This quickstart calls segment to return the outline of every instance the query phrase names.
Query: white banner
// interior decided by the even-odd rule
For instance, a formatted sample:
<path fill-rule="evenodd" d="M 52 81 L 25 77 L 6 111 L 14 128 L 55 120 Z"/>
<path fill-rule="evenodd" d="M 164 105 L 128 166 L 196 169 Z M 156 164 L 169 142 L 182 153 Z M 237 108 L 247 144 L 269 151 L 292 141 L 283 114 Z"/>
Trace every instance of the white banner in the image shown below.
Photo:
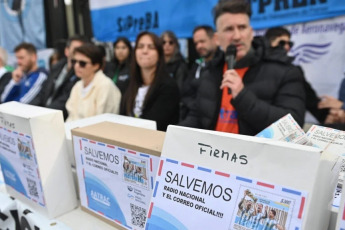
<path fill-rule="evenodd" d="M 292 56 L 295 56 L 295 64 L 302 66 L 307 80 L 308 80 L 319 95 L 329 95 L 337 97 L 341 80 L 344 78 L 345 62 L 345 16 L 335 18 L 317 21 L 313 22 L 294 25 L 288 27 L 292 34 L 292 38 L 291 39 L 295 44 L 291 51 Z"/>

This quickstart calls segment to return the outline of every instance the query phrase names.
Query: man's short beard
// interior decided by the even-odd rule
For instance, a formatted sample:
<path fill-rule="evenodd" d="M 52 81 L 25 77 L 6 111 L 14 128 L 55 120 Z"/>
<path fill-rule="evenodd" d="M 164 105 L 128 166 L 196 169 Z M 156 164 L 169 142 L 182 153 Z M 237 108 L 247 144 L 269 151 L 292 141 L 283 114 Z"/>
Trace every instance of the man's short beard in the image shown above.
<path fill-rule="evenodd" d="M 207 59 L 212 56 L 213 52 L 210 50 L 208 50 L 208 51 L 205 55 L 201 56 L 202 58 Z"/>

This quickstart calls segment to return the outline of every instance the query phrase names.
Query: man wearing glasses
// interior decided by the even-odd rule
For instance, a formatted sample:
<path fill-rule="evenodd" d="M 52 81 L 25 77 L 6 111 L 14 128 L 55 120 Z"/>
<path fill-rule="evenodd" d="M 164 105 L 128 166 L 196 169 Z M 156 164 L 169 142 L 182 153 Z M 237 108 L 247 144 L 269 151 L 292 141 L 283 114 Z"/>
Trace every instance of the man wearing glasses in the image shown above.
<path fill-rule="evenodd" d="M 266 31 L 265 36 L 269 41 L 271 46 L 274 47 L 278 47 L 278 46 L 283 48 L 287 51 L 285 52 L 289 52 L 291 48 L 292 48 L 294 43 L 290 40 L 291 38 L 291 33 L 286 29 L 282 27 L 273 27 L 275 28 L 271 28 Z"/>
<path fill-rule="evenodd" d="M 304 77 L 303 81 L 306 98 L 305 103 L 306 101 L 306 108 L 320 123 L 324 123 L 329 111 L 328 107 L 322 108 L 318 108 L 318 104 L 322 102 L 321 98 L 317 96 L 316 92 L 308 81 Z M 275 27 L 267 30 L 265 34 L 265 38 L 269 41 L 271 47 L 275 49 L 280 48 L 286 51 L 286 55 L 290 51 L 294 44 L 291 40 L 291 34 L 288 30 L 283 27 Z M 294 59 L 294 57 L 288 57 L 291 63 Z M 302 70 L 299 65 L 298 68 Z"/>

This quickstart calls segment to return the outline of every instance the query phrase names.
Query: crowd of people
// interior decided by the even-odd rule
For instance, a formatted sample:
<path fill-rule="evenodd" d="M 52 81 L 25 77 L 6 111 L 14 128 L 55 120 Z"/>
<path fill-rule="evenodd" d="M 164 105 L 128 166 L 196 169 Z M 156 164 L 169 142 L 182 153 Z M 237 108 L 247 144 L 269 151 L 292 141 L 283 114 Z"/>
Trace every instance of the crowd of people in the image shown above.
<path fill-rule="evenodd" d="M 321 124 L 345 123 L 345 106 L 343 102 L 345 93 L 341 93 L 342 100 L 328 96 L 319 97 L 305 78 L 301 67 L 293 65 L 293 58 L 287 55 L 293 44 L 289 31 L 282 27 L 269 29 L 264 36 L 254 38 L 254 32 L 250 24 L 251 12 L 250 4 L 243 0 L 219 1 L 213 10 L 215 29 L 208 25 L 198 25 L 192 33 L 194 45 L 199 57 L 190 69 L 180 51 L 178 39 L 172 31 L 165 31 L 160 36 L 148 31 L 141 32 L 136 39 L 134 48 L 126 37 L 119 37 L 113 44 L 113 60 L 106 62 L 106 51 L 104 47 L 95 45 L 86 38 L 78 35 L 70 37 L 66 43 L 63 58 L 56 54 L 52 58 L 52 66 L 49 72 L 37 66 L 37 50 L 31 43 L 20 43 L 14 50 L 17 61 L 16 69 L 7 66 L 7 55 L 5 50 L 0 48 L 0 87 L 1 103 L 14 101 L 61 110 L 67 122 L 105 113 L 111 113 L 153 120 L 157 122 L 157 129 L 165 131 L 169 124 L 248 135 L 255 135 L 275 121 L 289 113 L 302 127 L 306 110 L 310 111 Z M 229 66 L 226 51 L 229 45 L 236 46 L 236 54 L 233 68 Z"/>

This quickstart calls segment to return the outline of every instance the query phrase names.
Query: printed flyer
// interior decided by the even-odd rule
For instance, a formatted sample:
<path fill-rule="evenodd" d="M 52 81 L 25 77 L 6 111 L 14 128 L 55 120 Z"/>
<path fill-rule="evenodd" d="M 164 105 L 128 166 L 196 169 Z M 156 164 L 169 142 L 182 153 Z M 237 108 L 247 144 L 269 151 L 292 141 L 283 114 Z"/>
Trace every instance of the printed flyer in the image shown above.
<path fill-rule="evenodd" d="M 100 215 L 129 229 L 144 229 L 145 223 L 153 188 L 154 181 L 159 159 L 158 157 L 124 148 L 90 140 L 85 138 L 74 136 L 73 138 L 80 192 L 81 204 L 98 215 Z"/>
<path fill-rule="evenodd" d="M 0 127 L 0 159 L 1 167 L 5 183 L 6 184 L 25 196 L 29 199 L 45 207 L 45 202 L 38 168 L 36 155 L 32 138 L 28 135 Z"/>
<path fill-rule="evenodd" d="M 335 188 L 334 194 L 334 198 L 332 203 L 332 207 L 336 209 L 339 208 L 345 173 L 345 132 L 331 128 L 313 125 L 306 134 L 307 138 L 310 139 L 314 147 L 321 148 L 319 149 L 325 150 L 327 149 L 332 151 L 336 151 L 339 156 L 341 156 L 341 165 L 337 184 Z"/>
<path fill-rule="evenodd" d="M 286 187 L 222 172 L 162 157 L 161 158 L 158 173 L 148 215 L 148 221 L 146 225 L 146 229 L 161 229 L 163 225 L 165 229 L 213 229 L 236 230 L 247 230 L 251 229 L 262 230 L 272 229 L 285 230 L 292 230 L 301 229 L 305 203 L 307 199 L 307 192 L 301 191 Z"/>
<path fill-rule="evenodd" d="M 287 142 L 291 142 L 298 138 L 302 137 L 305 133 L 303 130 L 297 123 L 290 114 L 288 114 L 275 122 L 268 127 L 266 128 L 256 135 L 257 137 L 261 137 L 270 139 L 283 141 Z"/>

